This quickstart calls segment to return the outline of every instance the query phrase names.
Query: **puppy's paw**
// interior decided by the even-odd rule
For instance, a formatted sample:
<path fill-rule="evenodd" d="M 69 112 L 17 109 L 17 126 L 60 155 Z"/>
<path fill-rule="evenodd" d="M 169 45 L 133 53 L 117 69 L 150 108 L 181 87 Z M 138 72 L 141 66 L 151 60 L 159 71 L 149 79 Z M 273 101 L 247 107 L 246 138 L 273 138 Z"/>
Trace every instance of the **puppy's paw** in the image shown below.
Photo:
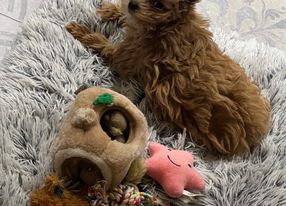
<path fill-rule="evenodd" d="M 66 24 L 65 27 L 69 33 L 71 33 L 73 36 L 75 38 L 79 40 L 80 40 L 85 36 L 88 34 L 92 33 L 91 32 L 88 27 L 87 27 L 83 25 L 81 25 L 75 22 L 70 22 Z"/>
<path fill-rule="evenodd" d="M 101 7 L 96 9 L 97 14 L 99 14 L 103 22 L 114 21 L 120 20 L 124 14 L 122 12 L 119 6 L 116 5 L 111 3 L 106 3 L 101 6 Z"/>
<path fill-rule="evenodd" d="M 109 41 L 103 34 L 96 32 L 89 34 L 85 36 L 82 42 L 87 47 L 94 48 L 92 49 L 98 50 L 98 49 L 100 50 L 104 48 L 109 44 Z"/>
<path fill-rule="evenodd" d="M 99 53 L 103 56 L 109 56 L 110 53 L 112 53 L 113 48 L 111 44 L 107 38 L 103 35 L 101 33 L 93 32 L 95 33 L 90 33 L 77 38 L 77 40 L 81 42 L 81 43 L 84 47 L 89 48 Z"/>

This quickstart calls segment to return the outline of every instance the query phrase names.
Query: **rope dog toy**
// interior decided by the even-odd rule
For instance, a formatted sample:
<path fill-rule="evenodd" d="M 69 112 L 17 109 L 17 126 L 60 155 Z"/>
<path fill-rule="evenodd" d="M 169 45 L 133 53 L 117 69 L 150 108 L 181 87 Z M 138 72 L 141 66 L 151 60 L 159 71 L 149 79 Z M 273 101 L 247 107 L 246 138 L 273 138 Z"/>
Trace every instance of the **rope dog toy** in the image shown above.
<path fill-rule="evenodd" d="M 104 181 L 102 181 L 97 184 L 88 188 L 88 193 L 87 198 L 88 198 L 90 202 L 90 206 L 126 206 L 124 205 L 133 206 L 142 206 L 146 205 L 151 206 L 167 206 L 167 205 L 157 198 L 149 194 L 144 192 L 140 192 L 136 186 L 132 184 L 124 184 L 126 185 L 121 184 L 107 192 L 105 190 L 105 185 Z"/>

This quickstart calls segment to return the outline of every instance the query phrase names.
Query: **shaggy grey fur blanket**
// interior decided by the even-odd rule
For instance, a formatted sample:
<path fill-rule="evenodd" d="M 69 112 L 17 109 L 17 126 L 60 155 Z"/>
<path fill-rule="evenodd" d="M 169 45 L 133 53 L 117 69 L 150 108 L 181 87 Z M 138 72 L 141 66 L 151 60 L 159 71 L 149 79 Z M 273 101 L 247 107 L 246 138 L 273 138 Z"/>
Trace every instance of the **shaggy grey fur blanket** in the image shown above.
<path fill-rule="evenodd" d="M 115 41 L 120 37 L 120 33 L 115 24 L 101 24 L 95 13 L 95 7 L 101 3 L 94 0 L 48 0 L 26 21 L 13 51 L 0 68 L 0 195 L 0 205 L 7 206 L 26 205 L 29 198 L 29 193 L 37 186 L 43 184 L 44 177 L 52 171 L 50 152 L 50 147 L 60 128 L 63 118 L 74 98 L 74 91 L 83 84 L 107 87 L 113 87 L 115 79 L 102 59 L 84 48 L 64 29 L 65 23 L 73 20 L 85 23 L 94 29 L 103 32 Z M 133 82 L 124 82 L 116 81 L 115 89 L 126 95 L 138 105 L 147 116 L 150 126 L 150 139 L 159 141 L 174 148 L 185 149 L 193 152 L 198 164 L 197 168 L 204 177 L 207 185 L 206 191 L 202 194 L 190 194 L 172 202 L 179 205 L 244 206 L 265 205 L 270 206 L 286 205 L 286 115 L 286 56 L 281 52 L 258 43 L 253 40 L 245 42 L 239 41 L 236 34 L 226 34 L 219 30 L 214 30 L 214 38 L 221 48 L 245 68 L 247 73 L 262 87 L 263 93 L 270 98 L 272 107 L 272 128 L 260 147 L 245 156 L 226 159 L 210 155 L 203 149 L 196 147 L 185 134 L 172 131 L 166 124 L 155 122 L 152 118 L 152 114 L 144 106 L 144 100 L 139 103 L 138 99 L 141 93 L 140 86 Z M 158 186 L 149 179 L 144 179 L 145 190 L 151 191 L 155 188 L 158 193 L 162 198 L 166 198 Z"/>

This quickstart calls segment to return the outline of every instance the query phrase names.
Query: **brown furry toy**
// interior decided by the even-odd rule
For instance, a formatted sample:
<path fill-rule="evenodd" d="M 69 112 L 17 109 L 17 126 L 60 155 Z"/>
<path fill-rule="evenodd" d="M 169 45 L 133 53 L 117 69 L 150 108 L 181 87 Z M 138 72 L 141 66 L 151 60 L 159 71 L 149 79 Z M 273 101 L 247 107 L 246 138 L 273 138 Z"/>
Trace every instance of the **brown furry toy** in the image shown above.
<path fill-rule="evenodd" d="M 143 156 L 144 149 L 146 145 L 148 133 L 148 129 L 146 119 L 140 110 L 126 97 L 112 90 L 98 87 L 92 87 L 87 89 L 81 88 L 78 93 L 74 102 L 71 106 L 57 137 L 53 143 L 53 162 L 55 171 L 58 176 L 71 184 L 76 191 L 81 194 L 87 194 L 88 188 L 100 181 L 105 181 L 105 186 L 106 190 L 113 188 L 122 183 L 127 183 L 138 184 L 145 173 L 145 164 Z"/>
<path fill-rule="evenodd" d="M 31 194 L 30 199 L 30 205 L 33 206 L 89 206 L 89 202 L 84 200 L 78 196 L 69 191 L 64 187 L 63 182 L 58 179 L 57 176 L 53 176 L 51 175 L 46 177 L 45 184 L 42 188 L 38 188 L 34 190 Z"/>
<path fill-rule="evenodd" d="M 209 24 L 195 11 L 195 6 L 198 0 L 130 0 L 129 2 L 123 1 L 121 8 L 111 4 L 105 5 L 97 11 L 103 16 L 104 21 L 121 18 L 125 10 L 125 32 L 122 41 L 115 43 L 110 42 L 106 37 L 99 33 L 93 33 L 85 26 L 73 22 L 66 24 L 66 29 L 85 46 L 93 49 L 108 60 L 113 71 L 117 72 L 121 78 L 128 79 L 132 77 L 138 78 L 144 86 L 145 95 L 149 106 L 157 119 L 167 121 L 180 128 L 186 128 L 196 143 L 206 147 L 211 151 L 223 154 L 238 154 L 249 150 L 260 142 L 262 138 L 268 131 L 270 119 L 270 105 L 268 100 L 260 94 L 260 90 L 247 76 L 241 67 L 221 51 L 212 38 L 212 34 L 207 29 Z"/>

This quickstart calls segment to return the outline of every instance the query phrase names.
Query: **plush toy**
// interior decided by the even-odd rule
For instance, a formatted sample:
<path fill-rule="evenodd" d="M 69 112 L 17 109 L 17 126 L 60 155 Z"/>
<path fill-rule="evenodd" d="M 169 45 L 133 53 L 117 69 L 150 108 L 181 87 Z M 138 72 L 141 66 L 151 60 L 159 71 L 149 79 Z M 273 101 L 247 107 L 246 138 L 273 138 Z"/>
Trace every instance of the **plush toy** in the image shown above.
<path fill-rule="evenodd" d="M 58 136 L 53 144 L 54 169 L 59 177 L 77 183 L 78 189 L 86 192 L 87 188 L 102 180 L 106 181 L 105 189 L 107 190 L 116 186 L 123 182 L 138 184 L 145 173 L 145 162 L 143 158 L 143 152 L 147 141 L 148 127 L 144 116 L 136 106 L 126 97 L 114 91 L 104 88 L 94 87 L 92 88 L 83 88 L 79 90 L 77 96 L 66 117 Z"/>
<path fill-rule="evenodd" d="M 30 205 L 33 206 L 89 206 L 89 202 L 78 196 L 65 189 L 63 182 L 59 180 L 56 176 L 51 176 L 51 175 L 46 178 L 45 184 L 42 188 L 38 188 L 34 190 L 31 194 L 30 199 Z"/>
<path fill-rule="evenodd" d="M 196 190 L 203 191 L 205 185 L 202 177 L 195 169 L 193 165 L 193 159 L 192 154 L 186 151 L 176 150 L 171 150 L 164 146 L 154 142 L 151 142 L 149 145 L 150 158 L 146 160 L 147 174 L 160 184 L 163 188 L 167 195 L 173 198 L 179 198 L 183 193 L 184 189 L 191 190 Z"/>

